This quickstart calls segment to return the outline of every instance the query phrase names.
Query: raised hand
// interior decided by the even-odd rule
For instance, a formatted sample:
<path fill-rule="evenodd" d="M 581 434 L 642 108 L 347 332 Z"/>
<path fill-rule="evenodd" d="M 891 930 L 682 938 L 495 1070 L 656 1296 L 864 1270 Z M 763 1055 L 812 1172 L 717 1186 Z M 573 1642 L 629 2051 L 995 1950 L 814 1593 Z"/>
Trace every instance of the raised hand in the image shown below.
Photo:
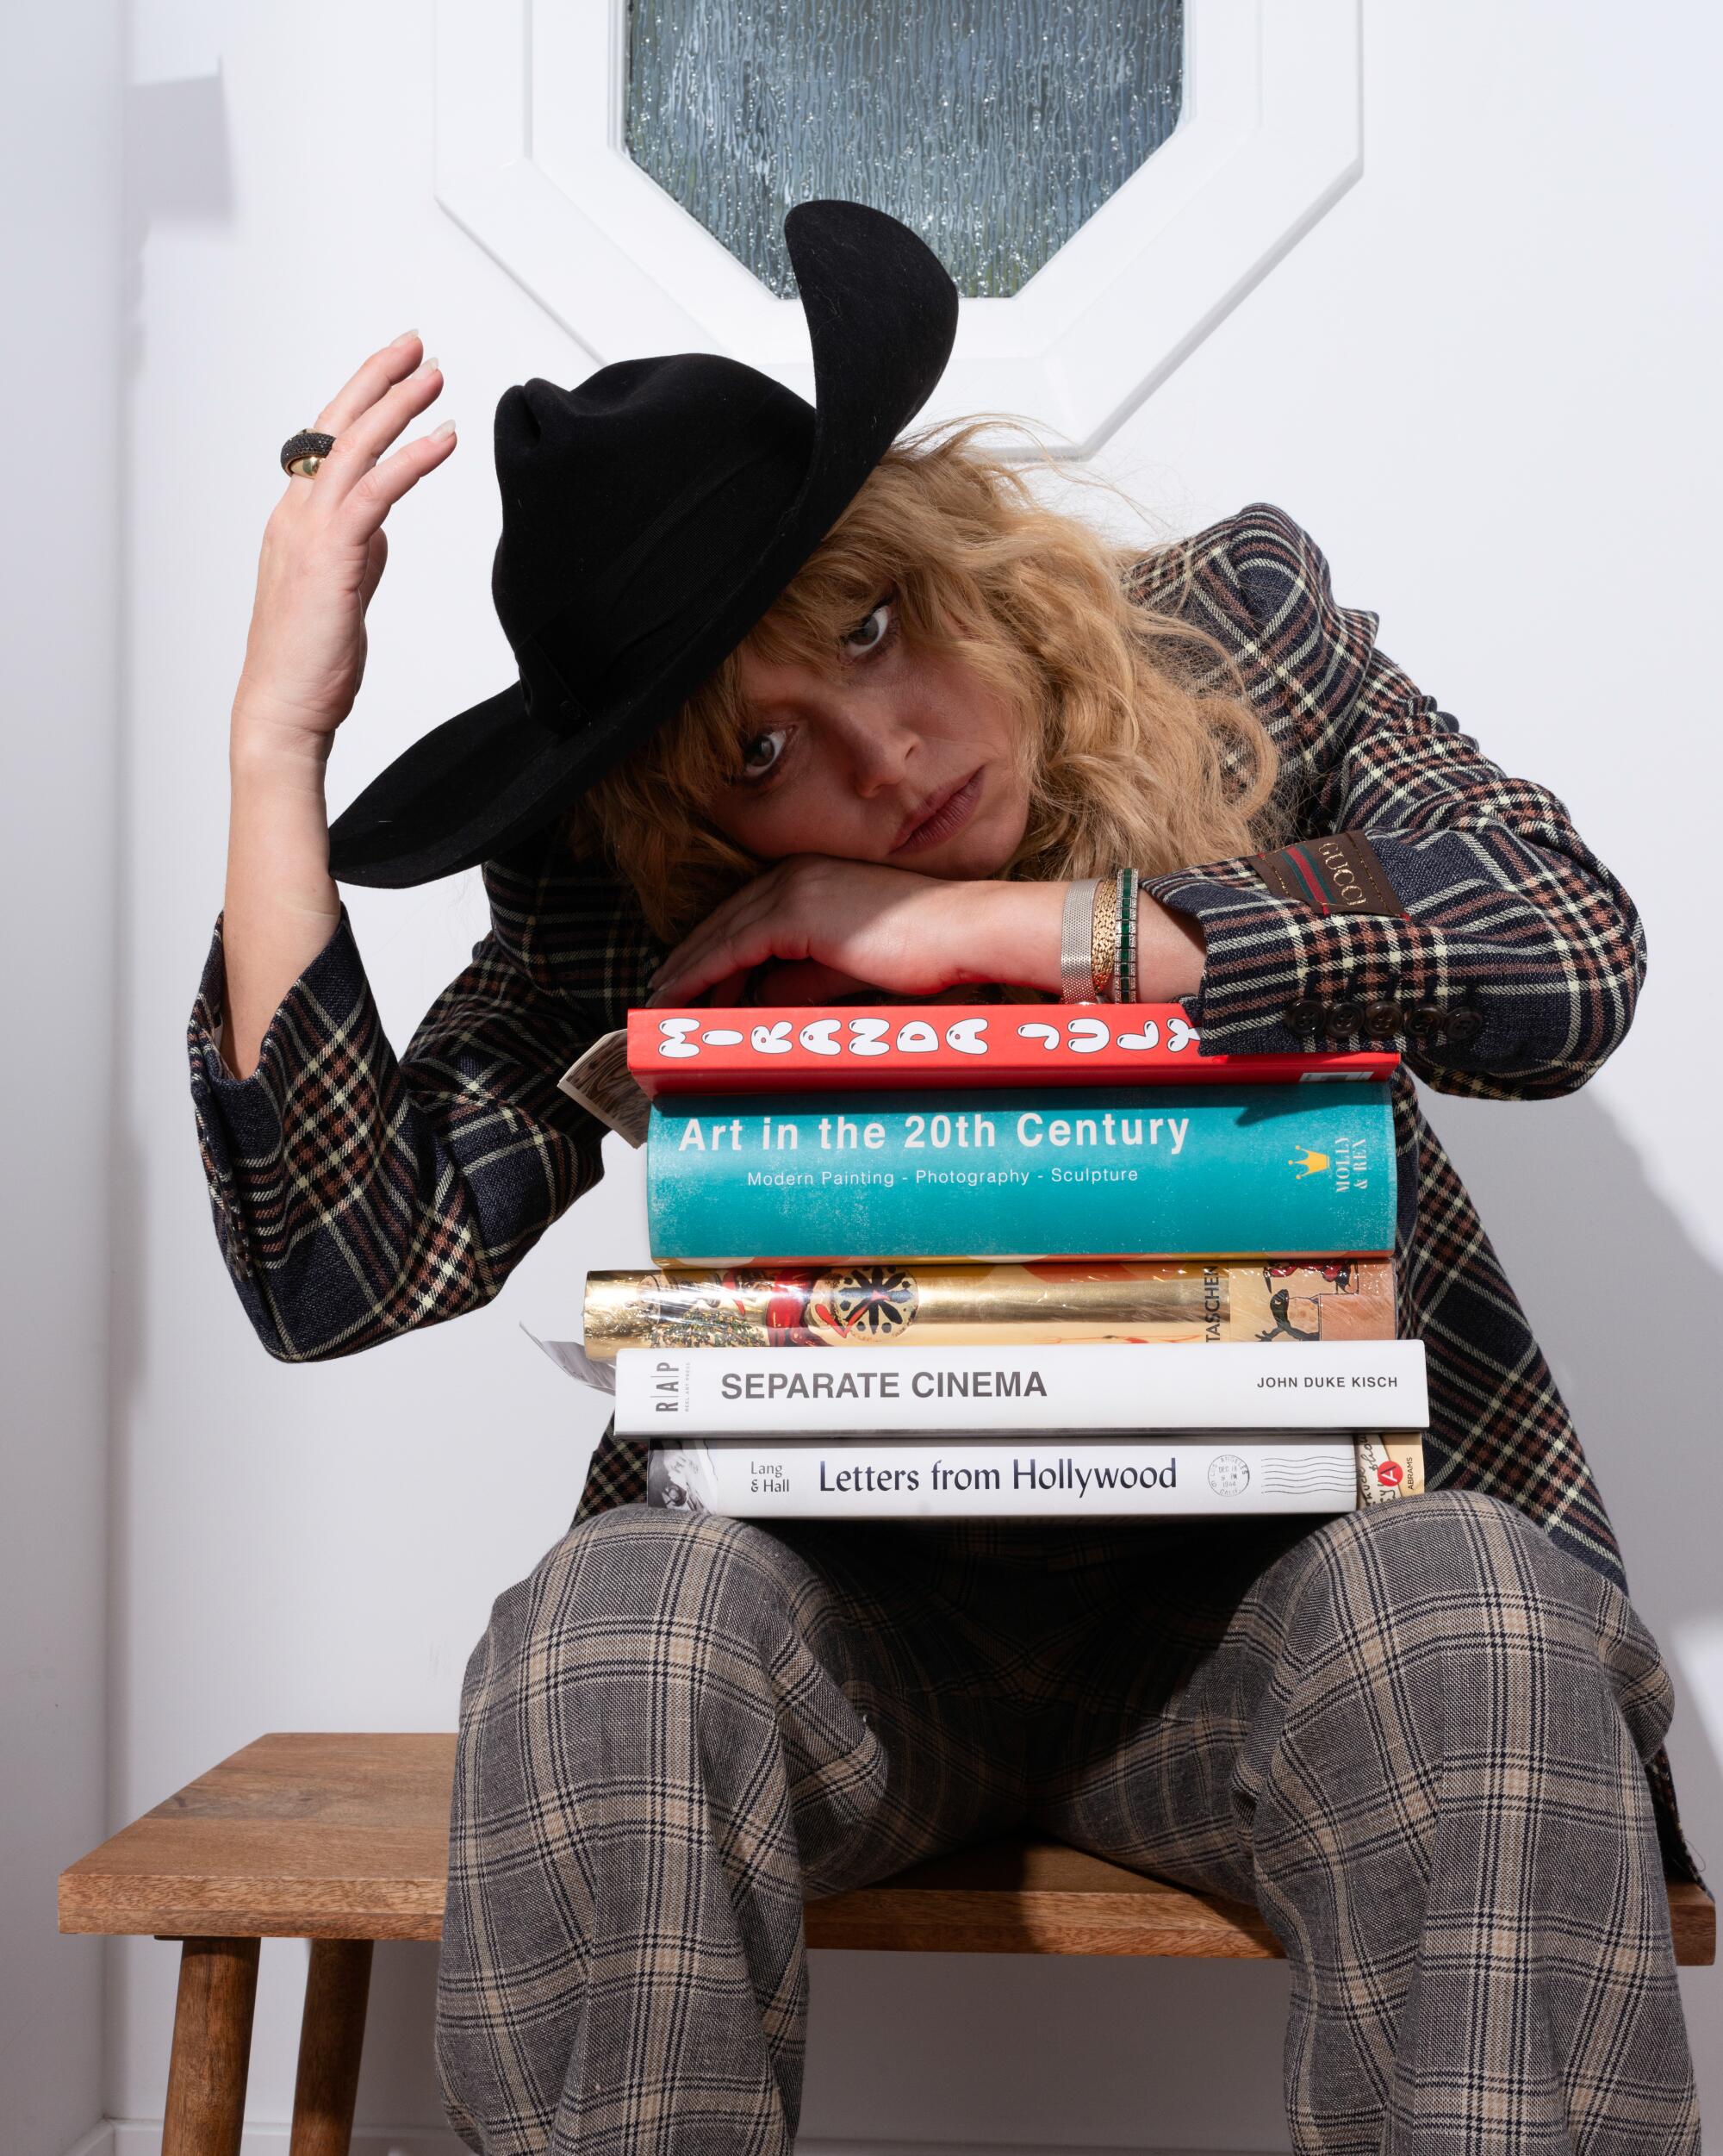
<path fill-rule="evenodd" d="M 324 783 L 330 745 L 358 695 L 366 657 L 365 613 L 387 561 L 383 522 L 395 502 L 452 451 L 453 427 L 440 428 L 385 456 L 381 453 L 439 393 L 442 377 L 433 361 L 420 368 L 420 338 L 410 331 L 368 358 L 317 416 L 315 429 L 335 436 L 333 446 L 314 477 L 289 476 L 265 526 L 243 671 L 232 708 L 229 745 L 231 796 L 223 936 L 227 997 L 219 1045 L 231 1075 L 244 1079 L 255 1069 L 264 1030 L 288 990 L 339 925 L 342 900 L 328 870 L 328 824 Z"/>
<path fill-rule="evenodd" d="M 420 365 L 421 340 L 411 331 L 364 361 L 318 414 L 314 428 L 334 435 L 334 445 L 314 477 L 289 476 L 264 529 L 243 672 L 235 703 L 235 724 L 325 756 L 336 730 L 351 710 L 362 679 L 366 657 L 365 613 L 388 558 L 383 522 L 393 504 L 451 453 L 457 438 L 451 422 L 387 455 L 382 453 L 440 393 L 443 377 L 433 359 Z"/>

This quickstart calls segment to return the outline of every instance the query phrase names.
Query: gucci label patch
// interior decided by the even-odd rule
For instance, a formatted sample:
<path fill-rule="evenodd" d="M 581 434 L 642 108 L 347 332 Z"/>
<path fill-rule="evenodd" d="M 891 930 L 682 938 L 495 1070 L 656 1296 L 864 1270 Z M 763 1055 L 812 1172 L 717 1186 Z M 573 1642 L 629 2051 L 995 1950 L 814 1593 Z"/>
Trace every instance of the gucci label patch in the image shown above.
<path fill-rule="evenodd" d="M 1360 832 L 1346 832 L 1296 843 L 1277 851 L 1250 857 L 1250 863 L 1276 896 L 1317 907 L 1323 913 L 1358 913 L 1403 915 L 1407 912 L 1395 894 L 1378 855 Z"/>

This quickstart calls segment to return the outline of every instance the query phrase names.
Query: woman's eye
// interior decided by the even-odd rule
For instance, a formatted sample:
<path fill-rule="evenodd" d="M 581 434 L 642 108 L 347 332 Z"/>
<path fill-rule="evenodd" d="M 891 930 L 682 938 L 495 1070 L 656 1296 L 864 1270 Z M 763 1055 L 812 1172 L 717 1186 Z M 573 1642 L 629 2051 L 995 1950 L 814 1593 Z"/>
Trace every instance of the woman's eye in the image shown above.
<path fill-rule="evenodd" d="M 895 599 L 889 595 L 880 600 L 870 612 L 845 640 L 849 649 L 865 653 L 878 649 L 890 639 L 892 621 L 890 618 L 859 645 L 852 640 L 868 632 L 882 615 L 895 618 Z"/>
<path fill-rule="evenodd" d="M 774 728 L 762 731 L 750 738 L 743 749 L 741 776 L 745 779 L 758 779 L 769 774 L 781 759 L 789 729 Z"/>

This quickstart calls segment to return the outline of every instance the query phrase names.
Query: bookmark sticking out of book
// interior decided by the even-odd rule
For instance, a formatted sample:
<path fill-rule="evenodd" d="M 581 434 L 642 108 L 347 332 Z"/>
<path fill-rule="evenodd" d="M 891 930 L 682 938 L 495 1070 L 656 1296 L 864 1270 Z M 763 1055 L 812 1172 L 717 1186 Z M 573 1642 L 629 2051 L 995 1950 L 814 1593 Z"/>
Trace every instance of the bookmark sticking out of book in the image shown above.
<path fill-rule="evenodd" d="M 613 1394 L 617 1386 L 613 1363 L 594 1362 L 580 1342 L 542 1340 L 522 1322 L 519 1328 L 565 1373 L 595 1390 Z"/>
<path fill-rule="evenodd" d="M 628 1068 L 628 1032 L 621 1027 L 599 1037 L 557 1080 L 557 1087 L 638 1149 L 644 1144 L 649 1125 L 650 1100 Z"/>

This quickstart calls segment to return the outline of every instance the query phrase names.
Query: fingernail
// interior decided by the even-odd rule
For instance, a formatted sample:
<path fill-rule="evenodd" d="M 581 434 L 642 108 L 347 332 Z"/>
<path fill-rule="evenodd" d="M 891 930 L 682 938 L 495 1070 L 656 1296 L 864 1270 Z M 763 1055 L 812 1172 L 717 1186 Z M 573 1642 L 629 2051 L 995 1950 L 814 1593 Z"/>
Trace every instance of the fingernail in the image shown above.
<path fill-rule="evenodd" d="M 439 362 L 436 358 L 431 357 L 424 359 L 414 371 L 414 378 L 427 374 L 439 367 Z"/>
<path fill-rule="evenodd" d="M 432 431 L 429 439 L 437 439 L 454 434 L 457 431 L 455 423 L 451 421 L 445 421 Z"/>
<path fill-rule="evenodd" d="M 392 341 L 392 346 L 402 345 L 420 334 L 416 328 L 411 328 L 403 332 Z"/>

